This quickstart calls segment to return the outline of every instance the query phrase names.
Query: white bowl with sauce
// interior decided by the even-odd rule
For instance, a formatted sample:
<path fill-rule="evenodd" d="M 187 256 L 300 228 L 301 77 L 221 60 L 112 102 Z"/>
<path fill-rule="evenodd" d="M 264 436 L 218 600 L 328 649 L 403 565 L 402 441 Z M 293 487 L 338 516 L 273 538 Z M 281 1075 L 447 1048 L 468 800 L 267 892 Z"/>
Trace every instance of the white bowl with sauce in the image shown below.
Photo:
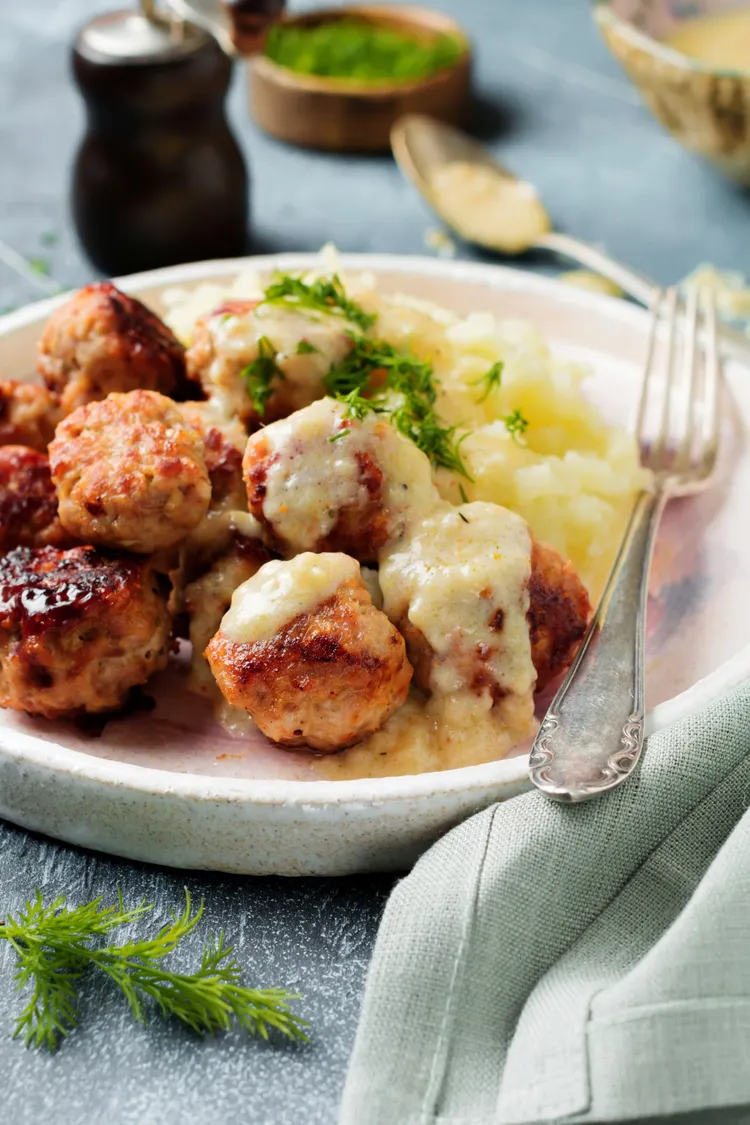
<path fill-rule="evenodd" d="M 690 4 L 678 5 L 665 0 L 594 0 L 595 17 L 607 44 L 623 66 L 656 117 L 682 145 L 714 162 L 727 176 L 744 184 L 750 183 L 750 5 L 725 0 L 697 0 Z"/>
<path fill-rule="evenodd" d="M 527 758 L 521 750 L 504 759 L 459 769 L 391 776 L 324 777 L 298 755 L 231 736 L 214 721 L 206 702 L 186 692 L 184 680 L 174 673 L 153 684 L 157 709 L 109 723 L 100 738 L 87 738 L 73 726 L 0 710 L 0 817 L 69 842 L 129 858 L 181 868 L 213 869 L 246 874 L 331 875 L 406 868 L 439 836 L 474 811 L 527 789 Z M 750 527 L 745 514 L 750 488 L 750 451 L 743 436 L 750 423 L 750 370 L 728 361 L 726 372 L 733 408 L 728 415 L 722 480 L 708 494 L 670 505 L 657 542 L 648 625 L 647 697 L 651 732 L 684 717 L 750 675 L 745 621 L 750 607 Z M 636 407 L 649 315 L 632 305 L 526 272 L 474 263 L 375 255 L 343 255 L 344 272 L 374 271 L 381 290 L 406 292 L 465 314 L 479 308 L 535 322 L 558 352 L 588 363 L 593 371 L 588 391 L 612 420 L 620 421 Z M 159 309 L 166 288 L 232 278 L 242 270 L 307 269 L 320 260 L 310 254 L 203 263 L 155 271 L 117 282 Z M 0 360 L 6 378 L 33 379 L 35 339 L 58 298 L 0 317 Z M 411 721 L 406 707 L 400 721 Z"/>

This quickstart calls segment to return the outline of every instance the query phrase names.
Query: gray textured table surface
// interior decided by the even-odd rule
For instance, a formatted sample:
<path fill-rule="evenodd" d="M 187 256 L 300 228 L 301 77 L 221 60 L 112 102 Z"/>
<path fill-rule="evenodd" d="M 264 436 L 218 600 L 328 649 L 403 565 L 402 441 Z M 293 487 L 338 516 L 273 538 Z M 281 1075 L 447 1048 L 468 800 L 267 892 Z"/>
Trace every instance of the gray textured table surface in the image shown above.
<path fill-rule="evenodd" d="M 16 908 L 35 887 L 78 900 L 121 887 L 127 899 L 154 898 L 162 913 L 179 905 L 184 885 L 206 898 L 208 924 L 237 938 L 241 960 L 252 982 L 292 987 L 304 994 L 303 1011 L 313 1024 L 313 1042 L 306 1048 L 269 1047 L 238 1036 L 201 1043 L 173 1026 L 136 1027 L 128 1020 L 119 997 L 93 989 L 85 994 L 82 1027 L 54 1058 L 35 1054 L 10 1041 L 13 1002 L 9 959 L 0 950 L 0 1085 L 5 1119 L 20 1125 L 45 1121 L 162 1125 L 202 1118 L 253 1125 L 332 1125 L 355 1026 L 365 971 L 390 879 L 303 880 L 243 879 L 172 873 L 108 859 L 52 843 L 0 822 L 0 911 Z M 656 126 L 596 36 L 585 0 L 435 0 L 434 5 L 461 17 L 477 43 L 477 83 L 485 103 L 481 128 L 508 163 L 539 186 L 558 225 L 605 247 L 661 281 L 673 280 L 704 259 L 729 268 L 747 268 L 748 197 L 677 146 Z M 99 9 L 99 0 L 0 0 L 0 237 L 29 258 L 46 258 L 56 279 L 70 287 L 92 278 L 67 221 L 67 170 L 83 123 L 80 104 L 68 77 L 67 50 L 75 26 Z M 424 253 L 424 234 L 434 222 L 388 159 L 319 157 L 282 147 L 255 133 L 244 111 L 244 90 L 238 76 L 232 93 L 231 114 L 252 168 L 256 246 L 264 251 L 315 248 L 329 239 L 345 249 Z M 37 294 L 0 264 L 0 307 L 20 305 Z"/>

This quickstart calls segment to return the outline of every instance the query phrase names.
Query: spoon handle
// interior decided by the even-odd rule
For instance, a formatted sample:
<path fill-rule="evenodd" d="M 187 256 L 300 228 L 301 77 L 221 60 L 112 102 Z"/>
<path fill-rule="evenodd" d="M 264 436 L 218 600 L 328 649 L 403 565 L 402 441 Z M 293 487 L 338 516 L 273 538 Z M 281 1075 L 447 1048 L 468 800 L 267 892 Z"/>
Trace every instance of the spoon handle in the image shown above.
<path fill-rule="evenodd" d="M 660 290 L 654 281 L 613 259 L 603 252 L 584 242 L 571 236 L 552 231 L 541 236 L 535 241 L 534 246 L 548 250 L 577 262 L 615 283 L 631 297 L 649 308 Z M 747 364 L 750 360 L 750 338 L 738 330 L 721 322 L 718 327 L 718 335 L 723 354 Z"/>
<path fill-rule="evenodd" d="M 186 22 L 195 24 L 212 35 L 224 52 L 231 58 L 237 57 L 238 53 L 232 37 L 230 20 L 219 4 L 203 4 L 198 0 L 169 0 L 169 6 L 174 14 Z"/>
<path fill-rule="evenodd" d="M 632 269 L 616 261 L 603 252 L 576 238 L 556 232 L 547 232 L 535 241 L 535 247 L 543 248 L 576 261 L 601 275 L 616 284 L 627 293 L 645 305 L 649 307 L 657 291 L 655 283 Z"/>

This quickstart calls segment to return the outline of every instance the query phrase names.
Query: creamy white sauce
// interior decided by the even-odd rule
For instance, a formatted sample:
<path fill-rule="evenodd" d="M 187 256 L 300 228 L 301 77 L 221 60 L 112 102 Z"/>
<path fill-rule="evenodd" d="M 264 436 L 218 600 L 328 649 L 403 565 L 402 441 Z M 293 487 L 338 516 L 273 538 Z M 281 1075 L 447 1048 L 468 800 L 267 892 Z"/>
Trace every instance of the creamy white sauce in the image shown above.
<path fill-rule="evenodd" d="M 535 682 L 527 621 L 531 542 L 526 522 L 515 514 L 492 503 L 476 502 L 456 508 L 444 502 L 422 520 L 409 537 L 383 553 L 379 575 L 386 613 L 396 622 L 405 616 L 421 631 L 435 654 L 431 687 L 444 693 L 461 690 L 466 679 L 460 664 L 464 657 L 473 669 L 478 646 L 485 646 L 489 655 L 483 662 L 504 690 L 524 694 Z M 503 618 L 500 628 L 492 628 L 499 615 Z"/>
<path fill-rule="evenodd" d="M 348 432 L 339 437 L 346 408 L 333 400 L 325 398 L 264 429 L 262 435 L 274 457 L 266 475 L 263 513 L 290 552 L 312 549 L 334 529 L 343 508 L 363 507 L 369 500 L 357 456 L 365 454 L 383 471 L 385 485 L 383 503 L 395 538 L 402 535 L 407 525 L 435 503 L 437 495 L 428 458 L 408 439 L 397 433 L 390 424 L 372 413 L 360 422 L 347 421 Z"/>
<path fill-rule="evenodd" d="M 221 621 L 221 632 L 227 639 L 240 644 L 249 644 L 270 639 L 287 624 L 299 616 L 310 612 L 333 595 L 344 582 L 359 578 L 359 567 L 355 560 L 341 553 L 317 554 L 305 552 L 287 561 L 272 561 L 265 563 L 255 575 L 236 589 L 232 597 L 231 605 Z"/>
<path fill-rule="evenodd" d="M 494 746 L 498 758 L 530 730 L 533 719 L 533 692 L 536 676 L 532 661 L 528 622 L 531 541 L 526 523 L 517 515 L 492 503 L 476 502 L 457 508 L 442 501 L 412 529 L 410 534 L 383 553 L 380 560 L 379 580 L 385 612 L 397 626 L 407 620 L 422 633 L 432 652 L 429 682 L 431 696 L 425 708 L 441 747 L 453 746 L 455 759 L 463 760 L 485 741 Z"/>
<path fill-rule="evenodd" d="M 259 563 L 240 550 L 232 550 L 217 560 L 207 573 L 186 587 L 185 601 L 190 620 L 189 634 L 192 647 L 189 684 L 192 691 L 218 702 L 223 699 L 207 661 L 203 655 L 206 646 L 218 630 L 237 587 L 251 577 L 261 567 Z"/>
<path fill-rule="evenodd" d="M 269 639 L 295 618 L 313 611 L 346 581 L 360 576 L 358 562 L 342 554 L 309 553 L 333 530 L 343 509 L 364 508 L 370 501 L 359 464 L 364 454 L 383 472 L 383 505 L 389 520 L 390 541 L 379 557 L 379 572 L 361 572 L 375 605 L 383 608 L 397 626 L 407 620 L 423 634 L 430 653 L 429 699 L 416 690 L 376 734 L 340 754 L 313 758 L 315 771 L 329 777 L 381 776 L 450 768 L 500 758 L 534 732 L 533 695 L 535 679 L 527 619 L 531 540 L 523 519 L 491 503 L 474 503 L 455 508 L 438 497 L 428 458 L 378 414 L 344 422 L 347 434 L 340 436 L 345 407 L 321 395 L 325 373 L 348 352 L 347 326 L 338 318 L 264 306 L 240 317 L 215 318 L 211 323 L 216 351 L 214 387 L 229 413 L 241 413 L 237 396 L 248 402 L 240 370 L 257 356 L 259 337 L 269 338 L 288 385 L 301 387 L 304 407 L 260 431 L 269 451 L 262 512 L 290 557 L 288 561 L 267 563 L 235 589 L 220 627 L 226 638 L 245 645 Z M 297 355 L 299 340 L 305 340 L 317 350 Z M 489 207 L 491 184 L 476 189 Z M 529 199 L 531 224 L 541 221 Z M 231 725 L 236 719 L 233 707 L 222 721 Z"/>
<path fill-rule="evenodd" d="M 380 731 L 340 754 L 313 759 L 313 771 L 328 777 L 383 776 L 453 768 L 502 757 L 532 734 L 535 727 L 533 693 L 535 678 L 527 619 L 531 542 L 527 526 L 519 516 L 492 503 L 476 502 L 457 508 L 437 498 L 431 486 L 416 490 L 414 501 L 400 523 L 400 534 L 381 552 L 379 573 L 365 569 L 362 574 L 376 606 L 382 607 L 397 627 L 407 620 L 422 633 L 431 651 L 428 699 L 416 690 Z M 270 637 L 289 621 L 331 596 L 342 581 L 361 574 L 356 563 L 345 555 L 302 553 L 288 561 L 268 563 L 236 592 L 221 632 L 242 644 Z M 331 451 L 350 437 L 329 443 L 330 429 L 323 428 L 317 470 L 306 440 L 298 469 L 304 479 L 296 484 L 287 471 L 286 498 L 310 488 L 311 516 L 304 534 L 321 534 L 315 505 L 322 492 L 330 504 L 338 494 L 332 486 Z M 308 412 L 320 422 L 326 403 L 320 402 Z"/>
<path fill-rule="evenodd" d="M 223 435 L 238 451 L 243 452 L 247 443 L 247 431 L 237 417 L 229 417 L 220 409 L 216 401 L 190 401 L 179 404 L 178 408 L 188 424 L 206 432 L 212 429 L 218 429 Z"/>
<path fill-rule="evenodd" d="M 282 373 L 284 394 L 297 409 L 303 407 L 324 393 L 323 380 L 331 368 L 343 360 L 351 348 L 350 334 L 356 328 L 341 317 L 271 305 L 262 304 L 241 315 L 221 313 L 211 318 L 208 325 L 212 338 L 215 356 L 207 371 L 207 389 L 220 410 L 229 415 L 247 415 L 252 407 L 241 371 L 259 357 L 259 339 L 266 338 L 274 350 L 276 365 Z M 299 345 L 303 342 L 315 350 L 298 354 Z"/>
<path fill-rule="evenodd" d="M 229 549 L 236 534 L 263 543 L 263 530 L 259 522 L 248 512 L 229 507 L 230 497 L 226 503 L 209 512 L 201 522 L 184 541 L 180 549 L 181 566 L 185 572 L 194 572 L 195 563 L 215 558 Z"/>
<path fill-rule="evenodd" d="M 299 311 L 291 308 L 262 304 L 255 311 L 255 326 L 259 336 L 264 336 L 271 341 L 277 354 L 276 362 L 287 380 L 293 384 L 321 384 L 324 377 L 332 367 L 342 362 L 351 349 L 351 334 L 357 332 L 356 326 L 340 316 L 317 313 L 313 310 Z M 300 342 L 315 348 L 314 352 L 305 351 L 298 355 L 298 349 Z"/>
<path fill-rule="evenodd" d="M 404 704 L 392 715 L 381 729 L 359 743 L 339 753 L 314 758 L 312 764 L 315 774 L 334 780 L 342 780 L 366 777 L 380 777 L 427 772 L 447 768 L 444 756 L 441 752 L 434 725 L 426 713 L 424 698 L 413 689 Z"/>
<path fill-rule="evenodd" d="M 527 698 L 512 696 L 488 710 L 485 702 L 466 699 L 466 714 L 443 715 L 434 700 L 425 701 L 419 692 L 413 689 L 406 701 L 381 729 L 361 742 L 337 754 L 310 757 L 310 767 L 315 775 L 335 780 L 406 775 L 457 768 L 498 759 L 517 748 L 534 732 L 535 724 Z M 230 728 L 239 731 L 236 723 Z"/>
<path fill-rule="evenodd" d="M 382 611 L 383 605 L 383 598 L 379 583 L 378 571 L 364 566 L 361 569 L 361 577 L 366 587 L 374 607 Z"/>

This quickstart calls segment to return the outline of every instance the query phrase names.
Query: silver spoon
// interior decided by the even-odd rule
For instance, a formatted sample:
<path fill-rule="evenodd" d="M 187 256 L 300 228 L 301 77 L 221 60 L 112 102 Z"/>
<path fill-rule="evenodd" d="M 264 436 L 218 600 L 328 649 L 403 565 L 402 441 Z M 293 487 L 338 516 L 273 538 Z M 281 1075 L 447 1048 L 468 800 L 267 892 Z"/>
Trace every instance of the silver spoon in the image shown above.
<path fill-rule="evenodd" d="M 497 162 L 484 146 L 457 129 L 422 115 L 407 115 L 397 121 L 391 132 L 392 150 L 401 170 L 444 221 L 460 235 L 470 241 L 511 256 L 533 249 L 545 249 L 573 260 L 601 275 L 644 304 L 650 305 L 657 290 L 653 282 L 586 243 L 570 236 L 555 232 L 542 202 L 532 186 L 519 179 Z"/>
<path fill-rule="evenodd" d="M 239 56 L 232 36 L 231 21 L 222 7 L 218 0 L 167 0 L 167 5 L 178 18 L 187 22 L 195 24 L 213 36 L 226 54 L 233 58 Z M 154 0 L 146 0 L 152 4 Z"/>

